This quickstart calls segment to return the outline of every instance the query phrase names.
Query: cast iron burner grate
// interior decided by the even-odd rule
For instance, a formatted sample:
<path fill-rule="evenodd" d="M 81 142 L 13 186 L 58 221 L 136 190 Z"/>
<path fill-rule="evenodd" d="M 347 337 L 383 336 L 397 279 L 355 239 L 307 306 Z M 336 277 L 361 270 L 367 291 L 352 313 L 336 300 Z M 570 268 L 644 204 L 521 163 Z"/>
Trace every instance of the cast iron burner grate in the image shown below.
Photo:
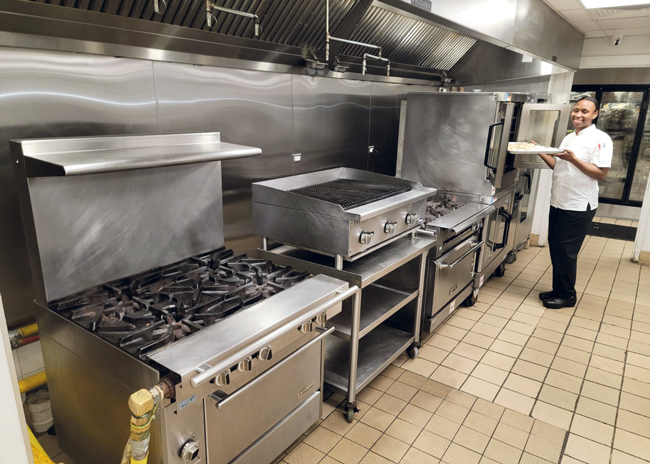
<path fill-rule="evenodd" d="M 337 179 L 337 180 L 291 190 L 291 192 L 304 196 L 337 204 L 341 206 L 344 210 L 378 201 L 399 194 L 410 191 L 410 187 L 406 185 L 379 184 L 349 179 Z"/>
<path fill-rule="evenodd" d="M 637 229 L 633 227 L 623 226 L 611 224 L 592 222 L 587 233 L 587 235 L 602 237 L 610 239 L 615 239 L 627 241 L 634 241 L 637 233 Z"/>

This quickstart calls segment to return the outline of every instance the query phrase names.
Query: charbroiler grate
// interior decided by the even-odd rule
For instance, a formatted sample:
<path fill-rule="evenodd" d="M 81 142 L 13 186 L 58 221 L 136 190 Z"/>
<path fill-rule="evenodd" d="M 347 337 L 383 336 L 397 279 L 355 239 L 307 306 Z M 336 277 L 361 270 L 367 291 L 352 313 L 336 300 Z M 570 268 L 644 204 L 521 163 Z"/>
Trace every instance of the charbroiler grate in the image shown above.
<path fill-rule="evenodd" d="M 289 191 L 297 194 L 332 203 L 338 204 L 345 210 L 355 207 L 364 205 L 410 191 L 412 189 L 407 185 L 381 184 L 349 179 L 338 179 L 332 181 L 294 189 Z"/>
<path fill-rule="evenodd" d="M 309 273 L 296 271 L 289 267 L 282 267 L 265 260 L 251 258 L 244 254 L 237 254 L 223 247 L 217 250 L 190 258 L 185 261 L 89 289 L 85 291 L 50 303 L 50 308 L 133 355 L 144 360 L 155 350 L 201 330 L 236 312 L 282 291 L 307 278 Z"/>

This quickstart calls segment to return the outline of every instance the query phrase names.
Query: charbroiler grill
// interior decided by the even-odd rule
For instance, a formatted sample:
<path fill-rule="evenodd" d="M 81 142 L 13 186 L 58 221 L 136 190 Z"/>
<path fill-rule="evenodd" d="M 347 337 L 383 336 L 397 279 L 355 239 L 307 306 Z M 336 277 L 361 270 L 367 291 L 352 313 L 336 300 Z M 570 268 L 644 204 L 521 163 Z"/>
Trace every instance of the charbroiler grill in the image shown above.
<path fill-rule="evenodd" d="M 435 189 L 422 187 L 421 183 L 349 168 L 337 168 L 252 184 L 254 232 L 263 237 L 266 244 L 269 239 L 315 251 L 336 257 L 336 268 L 341 269 L 344 260 L 352 261 L 395 240 L 418 227 L 425 212 L 427 198 L 435 193 Z"/>
<path fill-rule="evenodd" d="M 323 340 L 335 329 L 324 326 L 328 319 L 340 313 L 342 302 L 358 292 L 346 282 L 248 257 L 224 248 L 220 160 L 261 154 L 261 149 L 222 143 L 218 133 L 160 135 L 11 141 L 38 308 L 37 319 L 60 448 L 78 462 L 104 464 L 119 462 L 129 433 L 130 412 L 126 403 L 131 394 L 163 382 L 171 394 L 158 407 L 151 431 L 148 462 L 152 464 L 268 464 L 319 419 L 322 402 Z"/>

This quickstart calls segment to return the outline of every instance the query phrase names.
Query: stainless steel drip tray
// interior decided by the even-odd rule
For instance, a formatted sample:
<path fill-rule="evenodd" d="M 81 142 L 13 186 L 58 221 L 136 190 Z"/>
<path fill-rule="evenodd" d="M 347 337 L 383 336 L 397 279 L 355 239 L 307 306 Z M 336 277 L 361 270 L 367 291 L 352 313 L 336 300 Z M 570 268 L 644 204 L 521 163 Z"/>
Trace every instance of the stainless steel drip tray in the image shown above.
<path fill-rule="evenodd" d="M 426 224 L 426 228 L 435 228 L 439 229 L 450 230 L 455 233 L 459 233 L 489 214 L 494 210 L 494 206 L 477 203 L 466 203 L 466 204 L 451 212 Z"/>

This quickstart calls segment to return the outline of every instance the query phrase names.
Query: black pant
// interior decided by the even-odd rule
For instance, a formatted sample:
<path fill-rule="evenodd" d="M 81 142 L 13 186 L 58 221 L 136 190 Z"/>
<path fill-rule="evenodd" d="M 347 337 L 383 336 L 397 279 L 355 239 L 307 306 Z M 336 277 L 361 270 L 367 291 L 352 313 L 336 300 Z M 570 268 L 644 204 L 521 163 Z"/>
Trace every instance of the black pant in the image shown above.
<path fill-rule="evenodd" d="M 576 295 L 575 287 L 578 255 L 589 227 L 595 215 L 596 210 L 591 210 L 589 204 L 586 211 L 571 211 L 550 207 L 548 240 L 553 268 L 553 295 L 560 298 L 569 298 Z"/>

